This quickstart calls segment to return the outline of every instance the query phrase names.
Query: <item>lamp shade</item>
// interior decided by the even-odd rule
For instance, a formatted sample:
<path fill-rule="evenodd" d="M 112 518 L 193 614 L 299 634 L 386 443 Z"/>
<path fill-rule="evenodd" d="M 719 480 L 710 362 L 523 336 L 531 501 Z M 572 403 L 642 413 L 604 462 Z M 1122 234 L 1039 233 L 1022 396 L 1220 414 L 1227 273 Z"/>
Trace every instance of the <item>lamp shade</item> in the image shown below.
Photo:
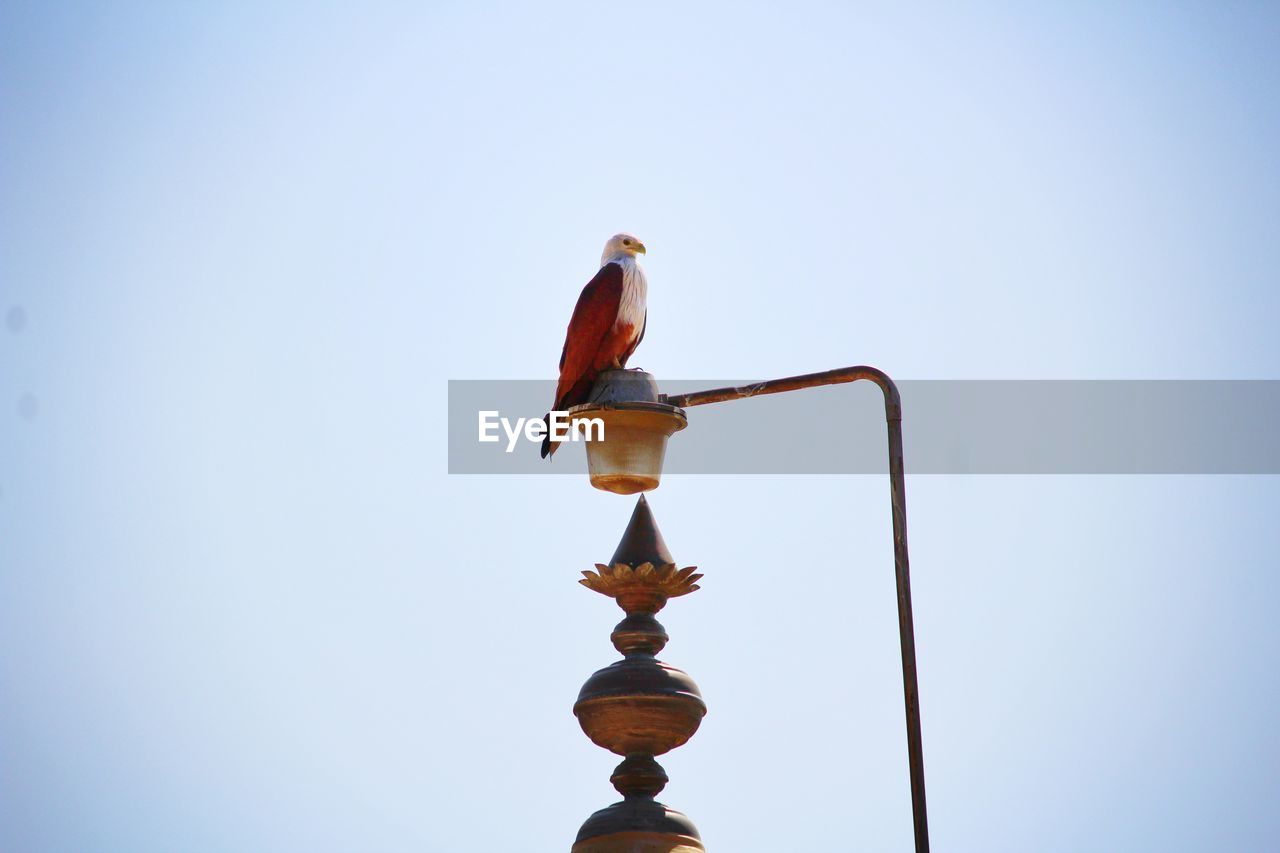
<path fill-rule="evenodd" d="M 655 489 L 659 486 L 668 439 L 674 433 L 685 428 L 687 419 L 682 409 L 662 403 L 642 401 L 583 404 L 569 410 L 570 422 L 590 439 L 585 442 L 590 483 L 598 489 L 622 495 L 630 495 Z M 596 420 L 599 428 L 592 424 Z"/>

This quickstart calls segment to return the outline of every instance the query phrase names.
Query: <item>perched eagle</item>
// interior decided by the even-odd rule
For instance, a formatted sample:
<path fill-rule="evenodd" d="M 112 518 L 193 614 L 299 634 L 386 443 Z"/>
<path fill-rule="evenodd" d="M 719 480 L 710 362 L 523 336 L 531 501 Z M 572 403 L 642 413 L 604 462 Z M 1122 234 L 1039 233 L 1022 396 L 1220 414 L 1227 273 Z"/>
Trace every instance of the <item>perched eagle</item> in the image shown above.
<path fill-rule="evenodd" d="M 646 321 L 647 281 L 635 257 L 646 252 L 644 243 L 629 234 L 617 234 L 608 241 L 603 251 L 600 269 L 582 291 L 568 326 L 559 366 L 560 372 L 553 407 L 553 411 L 562 411 L 585 402 L 601 370 L 623 368 L 643 337 Z M 556 451 L 558 444 L 548 435 L 542 441 L 541 454 L 544 459 Z"/>

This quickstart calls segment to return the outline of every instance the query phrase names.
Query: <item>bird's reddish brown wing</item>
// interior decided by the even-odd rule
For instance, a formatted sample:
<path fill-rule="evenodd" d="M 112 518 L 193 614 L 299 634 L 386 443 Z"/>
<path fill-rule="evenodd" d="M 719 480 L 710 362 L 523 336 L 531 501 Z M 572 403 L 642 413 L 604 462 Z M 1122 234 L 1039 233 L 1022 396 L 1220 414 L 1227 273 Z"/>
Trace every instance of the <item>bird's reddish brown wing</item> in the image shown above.
<path fill-rule="evenodd" d="M 623 272 L 619 265 L 611 263 L 603 266 L 582 291 L 568 326 L 559 365 L 560 373 L 553 408 L 560 411 L 585 401 L 596 378 L 596 357 L 605 338 L 616 320 L 622 294 Z M 541 454 L 544 458 L 555 452 L 556 445 L 547 435 L 543 440 Z"/>
<path fill-rule="evenodd" d="M 622 268 L 615 263 L 604 265 L 582 291 L 567 329 L 566 338 L 560 361 L 560 375 L 556 393 L 555 408 L 560 411 L 585 400 L 585 395 L 594 381 L 597 368 L 594 362 L 601 345 L 616 320 L 621 299 L 623 276 Z M 587 387 L 578 393 L 571 393 L 585 380 L 589 380 Z"/>
<path fill-rule="evenodd" d="M 628 360 L 642 341 L 647 327 L 647 311 L 641 325 L 640 333 L 621 357 L 619 361 L 621 366 L 625 367 Z"/>

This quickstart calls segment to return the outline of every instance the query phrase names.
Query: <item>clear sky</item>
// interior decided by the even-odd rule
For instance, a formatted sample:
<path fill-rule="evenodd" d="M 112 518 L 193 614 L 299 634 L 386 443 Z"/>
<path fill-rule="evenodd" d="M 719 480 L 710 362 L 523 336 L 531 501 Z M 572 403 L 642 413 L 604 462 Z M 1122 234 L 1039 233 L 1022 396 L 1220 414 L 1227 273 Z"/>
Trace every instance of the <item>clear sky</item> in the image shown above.
<path fill-rule="evenodd" d="M 574 579 L 613 551 L 632 505 L 568 477 L 461 478 L 444 473 L 446 380 L 552 377 L 568 315 L 609 234 L 628 229 L 648 243 L 649 329 L 633 362 L 666 379 L 761 378 L 869 362 L 905 379 L 1279 378 L 1280 8 L 1264 3 L 858 4 L 0 4 L 0 849 L 20 853 L 565 851 L 583 819 L 615 798 L 607 780 L 615 760 L 583 737 L 569 711 L 583 679 L 616 657 L 606 638 L 619 612 Z M 1280 836 L 1279 482 L 1273 477 L 915 477 L 908 483 L 931 828 L 936 851 L 1264 851 Z M 699 681 L 711 709 L 701 733 L 662 761 L 673 779 L 662 799 L 695 819 L 711 851 L 908 850 L 910 824 L 885 482 L 881 477 L 684 477 L 666 480 L 651 502 L 676 559 L 706 572 L 702 591 L 667 608 L 668 659 Z"/>

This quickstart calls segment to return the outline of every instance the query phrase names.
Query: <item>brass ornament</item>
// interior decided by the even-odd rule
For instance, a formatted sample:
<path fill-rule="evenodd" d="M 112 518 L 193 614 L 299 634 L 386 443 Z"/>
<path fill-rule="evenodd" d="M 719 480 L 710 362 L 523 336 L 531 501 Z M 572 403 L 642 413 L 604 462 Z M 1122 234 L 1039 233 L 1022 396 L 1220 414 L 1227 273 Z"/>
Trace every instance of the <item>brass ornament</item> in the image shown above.
<path fill-rule="evenodd" d="M 573 709 L 584 732 L 597 745 L 623 757 L 610 779 L 624 799 L 592 815 L 581 828 L 571 853 L 701 853 L 704 849 L 696 828 L 686 816 L 654 800 L 667 784 L 667 774 L 653 758 L 685 744 L 697 731 L 707 710 L 698 687 L 686 673 L 655 658 L 669 638 L 655 616 L 669 600 L 698 590 L 696 567 L 677 568 L 656 526 L 646 499 L 641 495 L 622 541 L 610 564 L 596 564 L 595 571 L 584 571 L 579 584 L 614 599 L 627 615 L 611 633 L 611 641 L 624 658 L 594 673 L 583 686 Z"/>

